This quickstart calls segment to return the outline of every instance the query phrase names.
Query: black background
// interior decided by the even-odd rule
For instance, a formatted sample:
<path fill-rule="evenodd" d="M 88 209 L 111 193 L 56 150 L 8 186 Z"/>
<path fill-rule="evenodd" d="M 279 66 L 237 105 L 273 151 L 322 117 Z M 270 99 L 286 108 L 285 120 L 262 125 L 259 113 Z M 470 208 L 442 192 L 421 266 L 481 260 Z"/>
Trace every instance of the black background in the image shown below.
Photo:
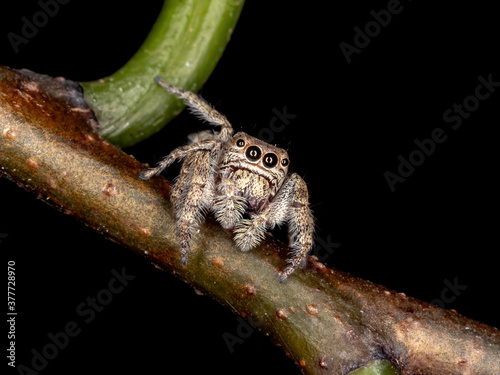
<path fill-rule="evenodd" d="M 437 3 L 401 0 L 402 11 L 348 63 L 338 45 L 342 42 L 353 44 L 355 26 L 362 28 L 373 19 L 369 12 L 387 8 L 387 1 L 364 2 L 338 1 L 333 3 L 276 1 L 270 2 L 247 1 L 228 48 L 200 93 L 231 120 L 235 128 L 255 135 L 272 122 L 274 108 L 298 115 L 271 141 L 289 150 L 293 170 L 302 175 L 308 183 L 312 208 L 317 219 L 317 237 L 341 244 L 324 262 L 332 266 L 426 301 L 440 299 L 447 279 L 468 287 L 445 307 L 497 327 L 498 267 L 497 140 L 493 133 L 499 122 L 498 107 L 500 92 L 495 92 L 454 131 L 443 119 L 444 112 L 474 93 L 480 75 L 500 82 L 497 53 L 500 39 L 497 14 L 490 4 L 448 1 Z M 17 264 L 17 363 L 29 364 L 32 349 L 40 350 L 48 341 L 47 334 L 61 331 L 69 320 L 81 322 L 75 307 L 104 288 L 112 277 L 110 270 L 123 268 L 136 277 L 90 324 L 81 324 L 82 331 L 42 372 L 48 374 L 173 372 L 180 364 L 188 374 L 216 369 L 217 373 L 300 373 L 293 363 L 261 333 L 255 332 L 230 354 L 222 337 L 225 331 L 236 335 L 237 317 L 209 298 L 196 295 L 190 286 L 164 273 L 70 217 L 56 211 L 6 179 L 0 179 L 0 233 L 9 234 L 0 244 L 2 254 Z M 125 63 L 144 40 L 163 2 L 149 0 L 148 5 L 115 1 L 73 0 L 16 54 L 5 35 L 20 31 L 23 16 L 31 17 L 39 8 L 36 1 L 21 1 L 3 6 L 0 15 L 0 64 L 80 81 L 97 79 L 109 75 Z M 184 141 L 187 134 L 207 127 L 185 112 L 155 136 L 126 150 L 141 161 L 152 163 Z M 399 154 L 407 157 L 416 147 L 413 140 L 429 138 L 435 128 L 444 128 L 448 138 L 392 193 L 384 177 L 385 171 L 397 172 Z M 166 176 L 175 177 L 173 169 Z"/>

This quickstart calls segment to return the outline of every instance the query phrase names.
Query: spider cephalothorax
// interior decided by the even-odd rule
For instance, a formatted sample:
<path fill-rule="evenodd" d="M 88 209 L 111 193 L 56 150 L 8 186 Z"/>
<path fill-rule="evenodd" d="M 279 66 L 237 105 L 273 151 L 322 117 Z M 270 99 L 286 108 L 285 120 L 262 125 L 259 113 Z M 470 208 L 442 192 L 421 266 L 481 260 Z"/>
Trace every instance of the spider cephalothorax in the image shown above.
<path fill-rule="evenodd" d="M 288 172 L 289 159 L 286 151 L 266 143 L 243 132 L 239 132 L 233 136 L 224 149 L 219 167 L 218 182 L 222 184 L 224 190 L 233 189 L 236 195 L 246 199 L 243 203 L 250 212 L 255 212 L 262 208 L 268 200 L 272 200 L 281 186 Z M 222 216 L 220 222 L 226 229 L 234 226 L 235 222 L 231 222 L 231 217 L 228 222 Z M 219 208 L 224 212 L 224 207 Z"/>
<path fill-rule="evenodd" d="M 191 234 L 203 212 L 211 211 L 224 228 L 233 230 L 235 242 L 241 250 L 247 251 L 259 244 L 264 237 L 266 229 L 281 223 L 288 223 L 289 231 L 291 254 L 287 267 L 280 273 L 280 281 L 284 281 L 305 259 L 312 246 L 314 223 L 309 207 L 307 186 L 301 177 L 295 173 L 288 175 L 289 159 L 286 151 L 242 132 L 232 135 L 233 129 L 228 120 L 195 94 L 169 85 L 157 77 L 157 83 L 170 92 L 183 99 L 192 111 L 213 125 L 221 126 L 220 133 L 202 132 L 191 138 L 191 144 L 177 148 L 159 162 L 156 167 L 142 172 L 140 178 L 147 179 L 159 173 L 177 159 L 185 159 L 179 177 L 173 188 L 171 196 L 174 207 L 181 244 L 181 260 L 187 264 Z"/>

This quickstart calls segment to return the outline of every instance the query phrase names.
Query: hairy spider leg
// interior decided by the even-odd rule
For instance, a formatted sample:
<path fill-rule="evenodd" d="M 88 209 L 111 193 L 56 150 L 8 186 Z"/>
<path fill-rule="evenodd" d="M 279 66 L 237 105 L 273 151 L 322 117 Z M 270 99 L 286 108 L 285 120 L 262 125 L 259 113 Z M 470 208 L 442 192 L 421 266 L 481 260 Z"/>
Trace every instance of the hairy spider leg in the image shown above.
<path fill-rule="evenodd" d="M 307 186 L 303 180 L 298 174 L 294 173 L 286 179 L 275 197 L 259 212 L 251 216 L 251 219 L 241 220 L 237 225 L 234 231 L 235 235 L 234 239 L 237 244 L 243 251 L 247 251 L 256 246 L 264 239 L 265 232 L 267 228 L 271 229 L 283 222 L 288 222 L 290 242 L 290 247 L 292 251 L 292 255 L 286 267 L 280 274 L 280 282 L 285 281 L 290 274 L 306 259 L 308 253 L 312 247 L 314 228 L 314 220 L 311 212 L 309 208 Z"/>
<path fill-rule="evenodd" d="M 178 232 L 180 237 L 181 251 L 181 260 L 184 265 L 187 265 L 192 234 L 198 223 L 203 216 L 205 208 L 203 202 L 208 202 L 207 195 L 210 194 L 209 177 L 211 152 L 205 151 L 198 151 L 189 155 L 181 170 L 181 174 L 172 192 L 172 199 L 176 216 Z"/>
<path fill-rule="evenodd" d="M 301 264 L 306 262 L 307 256 L 313 245 L 314 225 L 314 219 L 311 211 L 309 207 L 309 199 L 307 186 L 304 180 L 297 174 L 292 174 L 284 184 L 282 188 L 289 192 L 291 199 L 289 200 L 288 221 L 290 243 L 289 246 L 292 253 L 285 268 L 280 274 L 280 282 L 285 281 L 297 268 Z"/>
<path fill-rule="evenodd" d="M 211 151 L 216 145 L 218 143 L 217 140 L 207 140 L 184 146 L 179 147 L 174 150 L 157 163 L 157 164 L 154 168 L 150 168 L 145 170 L 140 173 L 140 178 L 146 180 L 160 173 L 178 159 L 182 160 L 190 154 L 194 152 L 201 151 Z"/>
<path fill-rule="evenodd" d="M 247 208 L 247 206 L 245 198 L 236 194 L 236 188 L 235 183 L 232 179 L 223 178 L 219 184 L 213 208 L 214 213 L 217 220 L 224 229 L 232 229 L 242 218 Z"/>
<path fill-rule="evenodd" d="M 173 86 L 168 84 L 160 77 L 155 78 L 156 83 L 179 98 L 183 99 L 186 105 L 190 108 L 191 112 L 199 118 L 208 122 L 214 126 L 221 126 L 219 137 L 219 141 L 226 142 L 231 138 L 233 131 L 232 125 L 231 124 L 224 115 L 215 110 L 212 106 L 199 96 L 196 94 Z"/>

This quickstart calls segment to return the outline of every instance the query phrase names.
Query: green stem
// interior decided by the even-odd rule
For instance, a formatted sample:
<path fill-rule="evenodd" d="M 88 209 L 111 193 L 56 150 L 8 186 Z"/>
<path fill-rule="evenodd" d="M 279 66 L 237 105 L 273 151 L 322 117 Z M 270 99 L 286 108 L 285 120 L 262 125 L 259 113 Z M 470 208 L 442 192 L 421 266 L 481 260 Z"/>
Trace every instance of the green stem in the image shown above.
<path fill-rule="evenodd" d="M 376 360 L 363 367 L 353 371 L 348 374 L 350 375 L 399 375 L 400 373 L 390 361 L 386 360 Z"/>
<path fill-rule="evenodd" d="M 235 26 L 244 3 L 244 0 L 198 0 L 170 1 L 166 0 L 158 18 L 147 38 L 137 53 L 118 71 L 106 78 L 82 83 L 85 91 L 85 98 L 99 119 L 101 135 L 119 147 L 131 146 L 147 138 L 158 131 L 182 110 L 183 104 L 156 86 L 154 78 L 159 75 L 171 84 L 196 92 L 208 78 L 222 54 Z"/>

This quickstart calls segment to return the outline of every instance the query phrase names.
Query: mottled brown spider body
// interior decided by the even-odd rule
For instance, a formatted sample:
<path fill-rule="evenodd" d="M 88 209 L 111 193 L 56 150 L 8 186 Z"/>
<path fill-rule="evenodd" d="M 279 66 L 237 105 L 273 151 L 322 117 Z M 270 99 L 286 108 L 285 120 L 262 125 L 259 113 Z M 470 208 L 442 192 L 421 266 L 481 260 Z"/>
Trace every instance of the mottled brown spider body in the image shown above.
<path fill-rule="evenodd" d="M 266 229 L 271 229 L 282 223 L 288 223 L 291 253 L 287 266 L 280 274 L 280 281 L 284 281 L 306 258 L 311 248 L 314 229 L 314 221 L 309 208 L 307 185 L 298 174 L 288 174 L 289 158 L 286 151 L 242 132 L 232 135 L 233 129 L 228 120 L 195 94 L 170 86 L 158 78 L 156 82 L 170 92 L 183 99 L 193 112 L 213 125 L 221 126 L 220 133 L 202 132 L 190 137 L 191 143 L 176 149 L 160 161 L 156 167 L 142 172 L 140 178 L 147 179 L 159 173 L 177 159 L 185 159 L 179 177 L 172 190 L 171 198 L 176 216 L 181 245 L 181 260 L 187 264 L 191 235 L 197 223 L 207 211 L 214 213 L 215 217 L 222 226 L 233 231 L 235 242 L 242 251 L 247 251 L 259 244 L 264 237 Z"/>

